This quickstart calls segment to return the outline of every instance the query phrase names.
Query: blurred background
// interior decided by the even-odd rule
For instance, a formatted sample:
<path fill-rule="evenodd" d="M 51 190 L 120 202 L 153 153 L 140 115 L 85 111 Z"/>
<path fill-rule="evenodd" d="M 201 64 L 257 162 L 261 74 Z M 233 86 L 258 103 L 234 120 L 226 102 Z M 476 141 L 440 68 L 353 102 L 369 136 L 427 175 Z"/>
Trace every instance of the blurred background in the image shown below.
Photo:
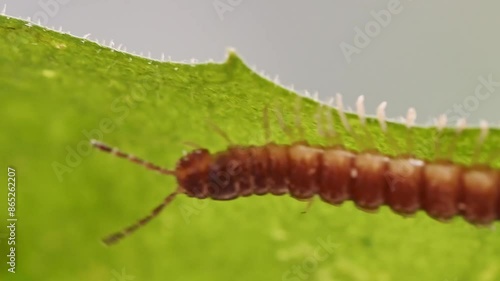
<path fill-rule="evenodd" d="M 408 107 L 416 107 L 418 116 L 417 123 L 423 125 L 430 124 L 439 114 L 447 113 L 451 123 L 464 116 L 470 124 L 477 124 L 480 119 L 485 119 L 498 126 L 500 119 L 497 110 L 500 100 L 500 38 L 498 34 L 500 2 L 493 1 L 376 1 L 228 0 L 179 0 L 175 1 L 139 0 L 0 0 L 1 6 L 7 5 L 7 14 L 24 18 L 30 17 L 44 25 L 62 29 L 78 36 L 89 34 L 91 39 L 119 44 L 134 52 L 160 59 L 162 53 L 176 61 L 189 61 L 193 58 L 201 62 L 211 59 L 223 61 L 227 47 L 234 47 L 247 63 L 273 78 L 278 76 L 281 83 L 300 91 L 318 92 L 321 99 L 326 100 L 338 92 L 342 93 L 346 104 L 353 106 L 358 95 L 365 95 L 368 112 L 373 114 L 377 105 L 384 100 L 388 102 L 387 116 L 394 118 L 404 115 Z"/>

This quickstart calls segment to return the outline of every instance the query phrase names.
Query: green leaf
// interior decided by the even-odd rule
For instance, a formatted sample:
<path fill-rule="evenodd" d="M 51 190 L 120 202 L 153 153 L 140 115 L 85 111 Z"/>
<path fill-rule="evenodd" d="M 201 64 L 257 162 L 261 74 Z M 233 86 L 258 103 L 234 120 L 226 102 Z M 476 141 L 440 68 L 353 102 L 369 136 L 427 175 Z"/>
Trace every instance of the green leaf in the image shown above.
<path fill-rule="evenodd" d="M 336 109 L 319 105 L 263 78 L 248 68 L 233 51 L 224 63 L 189 64 L 153 61 L 104 47 L 87 40 L 47 30 L 16 19 L 0 17 L 0 90 L 3 97 L 0 106 L 0 154 L 5 166 L 15 167 L 17 176 L 16 274 L 7 273 L 6 267 L 8 248 L 6 227 L 0 229 L 0 247 L 4 265 L 0 275 L 20 280 L 304 280 L 500 280 L 500 236 L 496 228 L 477 228 L 458 218 L 449 223 L 439 223 L 422 212 L 411 218 L 403 218 L 384 207 L 375 215 L 357 210 L 350 202 L 337 207 L 316 200 L 306 214 L 302 214 L 308 204 L 286 196 L 254 196 L 228 201 L 201 200 L 180 196 L 155 220 L 114 247 L 105 247 L 99 242 L 102 237 L 127 225 L 146 214 L 175 188 L 175 178 L 156 174 L 124 160 L 91 149 L 88 139 L 95 138 L 168 168 L 173 168 L 187 147 L 182 142 L 195 143 L 214 152 L 226 149 L 228 143 L 208 124 L 216 124 L 238 145 L 264 145 L 263 111 L 267 105 L 270 110 L 270 131 L 274 142 L 287 143 L 301 140 L 295 121 L 299 118 L 305 140 L 314 145 L 329 145 L 333 139 L 318 135 L 317 115 L 321 108 L 330 113 L 337 137 L 335 141 L 354 151 L 374 149 L 391 156 L 411 154 L 415 157 L 430 161 L 445 158 L 467 165 L 482 163 L 498 168 L 500 164 L 497 154 L 500 132 L 496 129 L 491 132 L 475 154 L 480 129 L 467 127 L 459 136 L 454 128 L 438 129 L 417 126 L 410 129 L 403 124 L 390 122 L 386 134 L 382 131 L 376 119 L 369 117 L 363 127 L 358 116 L 350 113 L 346 115 L 353 132 L 346 131 Z M 291 139 L 284 131 L 275 112 L 281 113 L 287 125 L 295 129 Z M 2 221 L 6 222 L 7 200 L 2 199 Z M 320 127 L 328 125 L 323 117 Z"/>

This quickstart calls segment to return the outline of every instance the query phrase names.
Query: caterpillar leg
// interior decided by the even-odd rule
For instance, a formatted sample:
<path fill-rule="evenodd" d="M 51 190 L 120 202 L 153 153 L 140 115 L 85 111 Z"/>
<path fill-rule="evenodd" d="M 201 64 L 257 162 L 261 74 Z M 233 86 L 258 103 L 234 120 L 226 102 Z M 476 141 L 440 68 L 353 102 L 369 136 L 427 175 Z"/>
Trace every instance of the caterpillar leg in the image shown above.
<path fill-rule="evenodd" d="M 301 213 L 302 214 L 306 214 L 310 209 L 313 203 L 314 199 L 315 198 L 310 198 L 308 199 L 300 199 L 298 200 L 303 201 L 307 203 L 304 209 Z"/>
<path fill-rule="evenodd" d="M 230 138 L 228 134 L 218 126 L 214 123 L 210 121 L 207 121 L 208 124 L 210 128 L 223 138 L 229 145 L 233 145 L 234 143 Z"/>

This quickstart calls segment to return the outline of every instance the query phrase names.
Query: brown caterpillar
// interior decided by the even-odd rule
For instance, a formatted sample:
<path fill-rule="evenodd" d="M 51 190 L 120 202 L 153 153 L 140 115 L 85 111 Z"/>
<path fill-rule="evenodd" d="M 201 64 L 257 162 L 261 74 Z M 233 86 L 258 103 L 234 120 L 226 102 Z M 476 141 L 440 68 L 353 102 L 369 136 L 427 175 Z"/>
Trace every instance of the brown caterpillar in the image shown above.
<path fill-rule="evenodd" d="M 336 205 L 340 204 L 347 200 L 351 200 L 362 210 L 373 211 L 385 204 L 395 212 L 404 215 L 410 215 L 420 210 L 424 211 L 433 218 L 440 220 L 448 220 L 455 216 L 462 216 L 469 222 L 476 225 L 488 225 L 500 218 L 500 171 L 481 165 L 476 165 L 469 167 L 445 161 L 428 162 L 410 157 L 390 158 L 372 150 L 358 153 L 347 150 L 340 146 L 327 147 L 311 146 L 304 142 L 299 142 L 289 145 L 283 145 L 270 142 L 263 146 L 230 146 L 227 150 L 213 154 L 202 148 L 194 150 L 179 160 L 175 170 L 168 170 L 117 150 L 93 139 L 92 144 L 97 148 L 164 174 L 176 176 L 179 188 L 164 199 L 163 203 L 154 209 L 152 213 L 131 226 L 104 239 L 106 245 L 112 244 L 133 232 L 153 218 L 180 193 L 201 199 L 228 200 L 243 196 L 271 194 L 276 195 L 288 194 L 297 199 L 309 199 L 317 195 L 325 202 Z M 362 106 L 358 104 L 358 113 L 363 116 Z"/>

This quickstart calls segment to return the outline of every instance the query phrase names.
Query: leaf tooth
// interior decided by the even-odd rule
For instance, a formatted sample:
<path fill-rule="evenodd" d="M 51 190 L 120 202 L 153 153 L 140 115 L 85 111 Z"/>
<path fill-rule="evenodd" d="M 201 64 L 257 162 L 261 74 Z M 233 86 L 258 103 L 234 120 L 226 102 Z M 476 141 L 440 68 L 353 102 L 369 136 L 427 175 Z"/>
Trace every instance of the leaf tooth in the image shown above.
<path fill-rule="evenodd" d="M 351 128 L 349 124 L 345 115 L 343 102 L 342 101 L 342 97 L 340 93 L 336 93 L 337 109 L 342 123 L 345 129 L 349 132 L 351 132 Z"/>
<path fill-rule="evenodd" d="M 438 132 L 440 132 L 446 127 L 447 123 L 447 116 L 446 114 L 442 114 L 437 118 L 439 119 L 435 120 L 435 124 L 437 128 Z"/>
<path fill-rule="evenodd" d="M 334 97 L 330 97 L 328 101 L 327 100 L 327 105 L 331 107 L 334 105 L 335 98 Z"/>
<path fill-rule="evenodd" d="M 360 121 L 363 126 L 365 125 L 365 116 L 366 112 L 365 111 L 364 100 L 364 96 L 362 95 L 360 95 L 357 100 L 356 103 L 356 110 Z"/>
<path fill-rule="evenodd" d="M 386 116 L 385 110 L 388 102 L 384 101 L 377 107 L 377 118 L 380 125 L 382 131 L 385 132 L 387 131 Z"/>
<path fill-rule="evenodd" d="M 480 134 L 478 142 L 480 144 L 482 144 L 485 140 L 488 135 L 489 131 L 489 125 L 487 121 L 483 119 L 484 120 L 480 120 L 479 124 L 480 128 Z"/>
<path fill-rule="evenodd" d="M 410 128 L 415 125 L 415 121 L 417 116 L 416 111 L 413 107 L 410 107 L 408 110 L 406 119 L 405 120 L 406 125 L 409 129 Z"/>
<path fill-rule="evenodd" d="M 314 92 L 314 94 L 312 96 L 313 100 L 317 102 L 319 101 L 319 93 L 318 92 Z"/>
<path fill-rule="evenodd" d="M 279 85 L 280 83 L 279 77 L 280 76 L 276 75 L 273 80 L 274 83 Z"/>
<path fill-rule="evenodd" d="M 460 118 L 457 120 L 456 129 L 456 133 L 459 134 L 465 129 L 467 124 L 466 123 L 466 119 L 464 118 Z"/>

